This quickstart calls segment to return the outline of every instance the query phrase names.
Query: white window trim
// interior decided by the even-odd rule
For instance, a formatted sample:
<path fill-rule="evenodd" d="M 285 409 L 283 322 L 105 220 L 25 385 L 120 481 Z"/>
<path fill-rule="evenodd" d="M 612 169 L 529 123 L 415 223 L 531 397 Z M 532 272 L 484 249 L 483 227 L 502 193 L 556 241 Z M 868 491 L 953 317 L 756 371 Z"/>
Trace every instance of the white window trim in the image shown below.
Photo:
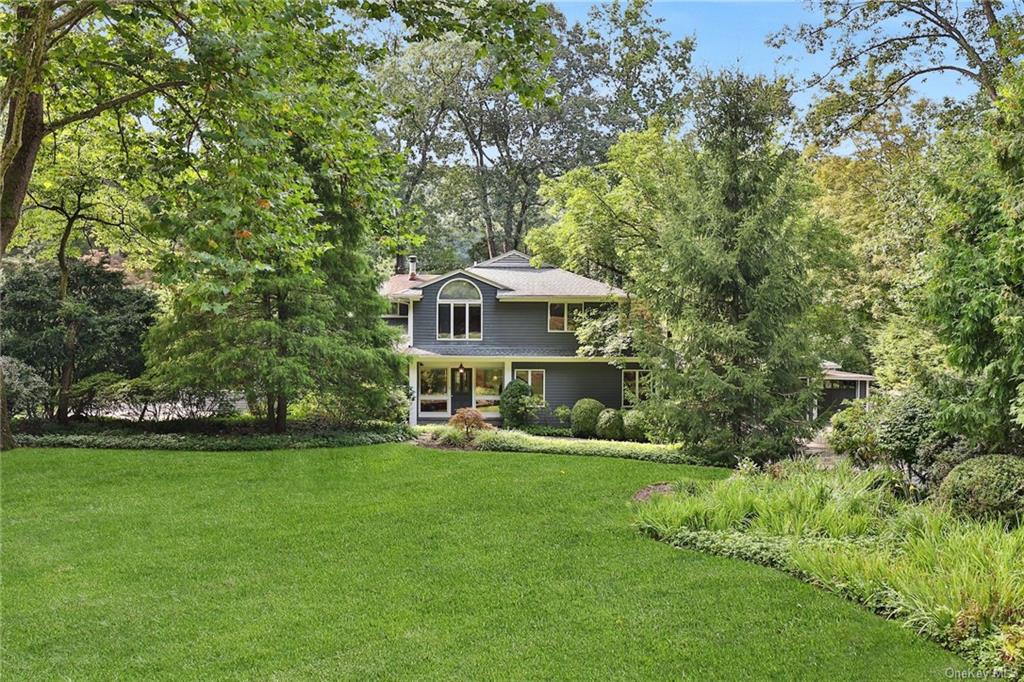
<path fill-rule="evenodd" d="M 546 369 L 515 368 L 513 372 L 513 377 L 517 379 L 516 375 L 520 372 L 528 372 L 528 379 L 526 382 L 531 388 L 532 393 L 532 373 L 540 373 L 543 377 L 543 381 L 542 400 L 546 401 Z"/>
<path fill-rule="evenodd" d="M 474 282 L 464 278 L 454 278 L 444 283 L 438 291 L 435 307 L 435 336 L 437 341 L 468 341 L 476 342 L 484 340 L 484 317 L 482 292 Z M 441 300 L 441 294 L 445 287 L 456 281 L 463 281 L 472 285 L 478 293 L 479 298 L 475 300 L 465 299 L 459 299 Z M 466 305 L 466 337 L 454 337 L 454 305 Z M 469 305 L 477 305 L 480 309 L 480 338 L 469 338 Z M 449 306 L 449 322 L 452 335 L 446 338 L 440 336 L 440 305 Z"/>
<path fill-rule="evenodd" d="M 650 369 L 628 368 L 621 369 L 621 390 L 620 401 L 621 409 L 632 409 L 637 406 L 636 404 L 632 405 L 627 405 L 625 391 L 626 387 L 625 378 L 625 372 L 636 372 L 636 383 L 633 388 L 636 395 L 639 399 L 639 388 L 640 374 L 643 373 L 650 375 Z"/>
<path fill-rule="evenodd" d="M 451 417 L 451 394 L 452 392 L 450 367 L 430 367 L 422 366 L 419 368 L 416 401 L 417 412 L 420 418 L 443 417 Z M 423 394 L 420 392 L 423 384 L 422 377 L 422 371 L 437 370 L 443 370 L 445 374 L 446 389 L 446 393 L 442 394 Z M 446 403 L 446 409 L 444 413 L 438 412 L 422 412 L 421 405 L 422 400 L 439 400 L 443 398 Z"/>
<path fill-rule="evenodd" d="M 547 331 L 550 333 L 575 333 L 576 329 L 568 329 L 569 323 L 569 314 L 568 305 L 580 305 L 580 314 L 585 314 L 587 302 L 579 301 L 562 301 L 554 300 L 547 302 Z M 564 305 L 565 306 L 565 317 L 564 315 L 566 329 L 551 329 L 551 307 L 553 304 Z"/>

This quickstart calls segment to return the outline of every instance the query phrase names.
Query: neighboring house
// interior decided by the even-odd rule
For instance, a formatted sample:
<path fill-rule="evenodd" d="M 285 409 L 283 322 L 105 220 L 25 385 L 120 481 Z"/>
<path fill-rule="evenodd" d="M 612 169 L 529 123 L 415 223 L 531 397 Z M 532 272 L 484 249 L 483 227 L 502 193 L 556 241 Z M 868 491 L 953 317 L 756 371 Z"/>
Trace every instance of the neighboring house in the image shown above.
<path fill-rule="evenodd" d="M 813 416 L 829 416 L 843 408 L 843 402 L 870 397 L 871 385 L 876 379 L 873 375 L 842 371 L 839 364 L 826 361 L 821 363 L 823 380 L 823 388 L 821 398 L 816 404 Z"/>
<path fill-rule="evenodd" d="M 408 257 L 408 273 L 394 275 L 382 286 L 381 293 L 391 301 L 388 323 L 405 329 L 401 352 L 409 358 L 409 383 L 413 397 L 409 420 L 411 424 L 446 420 L 460 407 L 475 407 L 489 419 L 499 419 L 498 402 L 503 387 L 516 377 L 527 382 L 549 407 L 542 420 L 552 421 L 551 411 L 560 405 L 570 406 L 583 397 L 596 398 L 609 407 L 629 407 L 643 395 L 647 376 L 631 358 L 585 357 L 577 355 L 576 318 L 589 305 L 605 304 L 626 298 L 623 290 L 552 266 L 531 267 L 528 256 L 515 250 L 470 267 L 442 274 L 418 274 L 415 257 Z"/>

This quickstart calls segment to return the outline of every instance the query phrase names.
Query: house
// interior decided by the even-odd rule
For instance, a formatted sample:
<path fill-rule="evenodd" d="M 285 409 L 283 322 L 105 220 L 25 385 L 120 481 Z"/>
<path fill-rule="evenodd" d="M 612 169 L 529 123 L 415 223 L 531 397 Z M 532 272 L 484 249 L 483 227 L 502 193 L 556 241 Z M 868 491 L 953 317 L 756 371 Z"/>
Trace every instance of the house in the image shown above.
<path fill-rule="evenodd" d="M 813 417 L 828 416 L 842 409 L 844 402 L 869 398 L 871 390 L 871 384 L 876 380 L 873 375 L 843 371 L 840 365 L 833 362 L 826 361 L 821 363 L 823 383 L 822 394 L 815 407 Z"/>
<path fill-rule="evenodd" d="M 605 305 L 626 298 L 622 289 L 552 266 L 532 267 L 526 254 L 511 251 L 472 266 L 442 274 L 418 274 L 415 257 L 409 256 L 407 271 L 390 277 L 380 291 L 391 303 L 387 321 L 404 330 L 401 352 L 408 358 L 409 385 L 413 396 L 409 419 L 411 424 L 445 421 L 461 407 L 475 407 L 489 419 L 499 419 L 499 396 L 504 386 L 515 378 L 524 380 L 549 406 L 540 419 L 551 422 L 556 406 L 572 406 L 579 398 L 593 397 L 609 407 L 629 407 L 644 395 L 647 374 L 628 358 L 584 357 L 577 354 L 576 319 L 588 306 Z"/>

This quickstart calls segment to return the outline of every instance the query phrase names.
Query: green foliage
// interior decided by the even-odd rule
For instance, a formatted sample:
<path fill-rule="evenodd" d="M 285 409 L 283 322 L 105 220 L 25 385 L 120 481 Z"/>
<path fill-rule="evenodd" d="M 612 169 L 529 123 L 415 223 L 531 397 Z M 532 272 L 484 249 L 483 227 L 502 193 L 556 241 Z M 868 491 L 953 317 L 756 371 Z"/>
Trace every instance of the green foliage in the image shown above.
<path fill-rule="evenodd" d="M 683 135 L 657 127 L 621 136 L 602 167 L 576 169 L 545 185 L 544 193 L 559 221 L 527 240 L 543 256 L 564 254 L 561 263 L 611 263 L 635 298 L 632 308 L 620 317 L 644 366 L 650 368 L 657 390 L 646 406 L 659 439 L 684 442 L 696 457 L 724 462 L 748 455 L 762 460 L 794 454 L 798 439 L 810 433 L 806 417 L 816 390 L 804 378 L 816 374 L 820 358 L 809 343 L 808 312 L 817 295 L 806 268 L 817 259 L 816 225 L 805 209 L 810 187 L 795 151 L 779 144 L 781 130 L 792 118 L 785 85 L 729 72 L 701 81 L 694 94 L 692 124 Z"/>
<path fill-rule="evenodd" d="M 561 425 L 568 427 L 571 423 L 572 408 L 566 405 L 560 405 L 553 409 L 554 416 Z"/>
<path fill-rule="evenodd" d="M 221 435 L 178 434 L 162 433 L 128 434 L 121 432 L 80 434 L 76 433 L 31 435 L 23 434 L 18 436 L 19 445 L 30 447 L 93 448 L 136 450 L 141 449 L 186 451 L 243 451 L 342 447 L 407 441 L 409 434 L 402 428 L 392 432 L 374 431 L 365 432 L 342 431 L 313 434 L 295 433 L 283 434 Z"/>
<path fill-rule="evenodd" d="M 50 262 L 4 267 L 5 282 L 0 295 L 0 340 L 6 353 L 26 363 L 50 384 L 51 394 L 44 407 L 52 415 L 62 367 L 71 352 L 65 342 L 66 324 L 74 325 L 76 342 L 73 352 L 74 380 L 80 380 L 98 372 L 112 372 L 130 377 L 139 376 L 144 369 L 143 340 L 156 314 L 156 296 L 143 288 L 127 285 L 125 273 L 107 261 L 89 262 L 74 260 L 69 265 L 68 297 L 61 303 L 58 293 L 59 268 Z"/>
<path fill-rule="evenodd" d="M 621 411 L 613 408 L 606 408 L 600 412 L 596 427 L 596 434 L 598 438 L 617 441 L 624 439 L 624 430 L 623 419 Z"/>
<path fill-rule="evenodd" d="M 1021 143 L 1019 111 L 1024 101 L 1024 75 L 1016 69 L 1009 72 L 996 107 L 987 118 L 981 136 L 966 130 L 947 133 L 938 149 L 940 169 L 935 179 L 943 205 L 930 264 L 925 313 L 949 349 L 950 363 L 967 377 L 962 394 L 946 408 L 945 419 L 961 432 L 1000 451 L 1017 449 L 1024 418 L 1024 403 L 1020 369 L 1024 360 L 1024 342 L 1021 335 L 1020 297 L 1011 291 L 1024 272 L 1024 231 L 1020 203 L 1022 184 L 1020 168 L 1024 161 L 1024 147 Z"/>
<path fill-rule="evenodd" d="M 113 372 L 98 372 L 74 383 L 69 393 L 71 412 L 78 416 L 87 416 L 110 406 L 109 399 L 115 386 L 121 383 L 124 377 Z"/>
<path fill-rule="evenodd" d="M 579 438 L 592 438 L 597 436 L 597 428 L 600 415 L 606 407 L 598 400 L 589 398 L 584 398 L 577 401 L 574 405 L 571 412 L 571 427 L 572 435 Z"/>
<path fill-rule="evenodd" d="M 567 426 L 554 426 L 543 424 L 533 424 L 517 428 L 522 432 L 538 436 L 547 436 L 567 438 L 572 437 L 571 427 Z"/>
<path fill-rule="evenodd" d="M 526 382 L 518 379 L 514 379 L 505 386 L 500 395 L 499 410 L 505 426 L 509 428 L 515 428 L 527 424 L 531 415 L 531 404 L 532 390 Z"/>
<path fill-rule="evenodd" d="M 921 476 L 923 472 L 918 460 L 918 450 L 932 435 L 937 426 L 935 405 L 927 397 L 915 392 L 889 397 L 879 405 L 877 445 L 891 462 L 905 468 L 910 475 Z"/>
<path fill-rule="evenodd" d="M 743 559 L 782 569 L 904 622 L 907 626 L 967 656 L 993 674 L 1015 678 L 1021 674 L 1024 661 L 1013 652 L 1020 627 L 1020 605 L 1024 603 L 1024 584 L 1018 572 L 1024 556 L 1024 527 L 1007 533 L 999 524 L 959 521 L 937 506 L 913 504 L 895 496 L 893 474 L 883 468 L 857 472 L 847 464 L 825 471 L 812 461 L 785 462 L 701 485 L 681 485 L 676 493 L 655 496 L 635 509 L 642 530 L 672 544 Z"/>
<path fill-rule="evenodd" d="M 941 484 L 952 469 L 970 459 L 987 454 L 985 450 L 981 445 L 973 443 L 963 436 L 949 434 L 942 431 L 934 431 L 919 447 L 917 453 L 918 464 L 924 472 L 923 479 L 929 488 L 934 488 Z"/>
<path fill-rule="evenodd" d="M 473 444 L 476 449 L 490 451 L 513 452 L 531 452 L 598 457 L 610 457 L 679 464 L 704 464 L 683 453 L 677 445 L 628 443 L 603 440 L 538 436 L 512 430 L 499 429 L 479 432 Z"/>
<path fill-rule="evenodd" d="M 406 441 L 413 437 L 408 426 L 382 423 L 365 423 L 356 428 L 346 428 L 314 422 L 296 422 L 290 434 L 267 434 L 265 426 L 249 417 L 212 415 L 208 411 L 184 417 L 158 421 L 132 421 L 98 418 L 66 425 L 53 422 L 32 421 L 15 423 L 19 445 L 43 447 L 145 449 L 168 450 L 227 451 L 335 447 Z"/>
<path fill-rule="evenodd" d="M 546 22 L 553 35 L 553 58 L 544 64 L 527 54 L 521 56 L 536 77 L 549 81 L 551 99 L 523 104 L 514 93 L 493 88 L 492 82 L 500 63 L 491 58 L 479 59 L 478 46 L 457 35 L 411 45 L 374 65 L 374 75 L 390 105 L 384 131 L 393 148 L 407 154 L 407 166 L 401 191 L 406 210 L 419 220 L 423 243 L 415 247 L 424 268 L 443 272 L 509 248 L 521 248 L 524 235 L 532 228 L 549 222 L 537 193 L 543 176 L 556 177 L 577 166 L 600 162 L 619 132 L 642 129 L 653 115 L 678 121 L 685 106 L 692 38 L 675 39 L 652 17 L 648 0 L 631 0 L 592 6 L 583 22 L 571 23 L 553 8 Z"/>
<path fill-rule="evenodd" d="M 623 427 L 623 435 L 626 440 L 637 442 L 646 442 L 648 439 L 648 433 L 650 426 L 646 413 L 641 408 L 634 408 L 622 411 Z"/>
<path fill-rule="evenodd" d="M 977 107 L 994 98 L 1000 74 L 1020 52 L 1018 41 L 1019 15 L 1016 7 L 985 3 L 984 11 L 966 12 L 954 1 L 937 2 L 923 9 L 914 4 L 867 3 L 859 5 L 823 1 L 815 3 L 815 21 L 786 27 L 769 38 L 769 44 L 778 48 L 790 43 L 801 43 L 810 54 L 827 53 L 825 69 L 807 79 L 822 91 L 807 116 L 807 128 L 828 144 L 838 144 L 859 128 L 866 118 L 901 96 L 916 83 L 925 81 L 937 71 L 954 71 L 970 80 L 979 92 Z"/>
<path fill-rule="evenodd" d="M 41 412 L 43 405 L 49 401 L 50 395 L 50 388 L 34 369 L 18 359 L 13 357 L 0 355 L 0 368 L 3 378 L 9 413 L 13 415 L 23 414 L 30 418 L 36 418 Z"/>
<path fill-rule="evenodd" d="M 878 412 L 870 409 L 866 400 L 856 400 L 844 409 L 832 415 L 830 421 L 832 428 L 828 438 L 829 444 L 837 454 L 850 457 L 855 463 L 862 466 L 876 464 L 884 459 L 878 443 Z"/>
<path fill-rule="evenodd" d="M 982 521 L 995 521 L 1012 527 L 1019 525 L 1024 518 L 1024 458 L 1006 455 L 987 455 L 971 459 L 954 467 L 942 482 L 939 491 L 939 499 L 946 503 L 954 514 Z"/>
<path fill-rule="evenodd" d="M 883 468 L 858 473 L 847 463 L 823 475 L 814 460 L 798 460 L 772 465 L 765 472 L 752 475 L 735 475 L 693 495 L 681 495 L 663 500 L 664 508 L 641 510 L 642 519 L 648 514 L 660 518 L 661 529 L 677 528 L 695 531 L 747 531 L 757 535 L 836 538 L 880 533 L 884 518 L 897 502 L 890 484 L 894 476 Z"/>

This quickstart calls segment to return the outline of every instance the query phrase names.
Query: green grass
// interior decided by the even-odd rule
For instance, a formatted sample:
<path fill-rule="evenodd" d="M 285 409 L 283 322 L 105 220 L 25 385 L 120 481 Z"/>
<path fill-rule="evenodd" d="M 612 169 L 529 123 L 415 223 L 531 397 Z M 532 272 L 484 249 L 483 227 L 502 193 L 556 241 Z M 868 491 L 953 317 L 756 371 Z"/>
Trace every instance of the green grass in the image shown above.
<path fill-rule="evenodd" d="M 210 453 L 140 451 L 20 450 L 2 456 L 2 667 L 4 679 L 222 678 L 295 679 L 944 679 L 946 668 L 966 665 L 942 649 L 851 604 L 776 571 L 737 561 L 683 551 L 644 538 L 633 529 L 627 500 L 637 488 L 654 481 L 721 477 L 724 471 L 626 460 L 530 454 L 451 453 L 398 444 L 328 450 Z"/>

